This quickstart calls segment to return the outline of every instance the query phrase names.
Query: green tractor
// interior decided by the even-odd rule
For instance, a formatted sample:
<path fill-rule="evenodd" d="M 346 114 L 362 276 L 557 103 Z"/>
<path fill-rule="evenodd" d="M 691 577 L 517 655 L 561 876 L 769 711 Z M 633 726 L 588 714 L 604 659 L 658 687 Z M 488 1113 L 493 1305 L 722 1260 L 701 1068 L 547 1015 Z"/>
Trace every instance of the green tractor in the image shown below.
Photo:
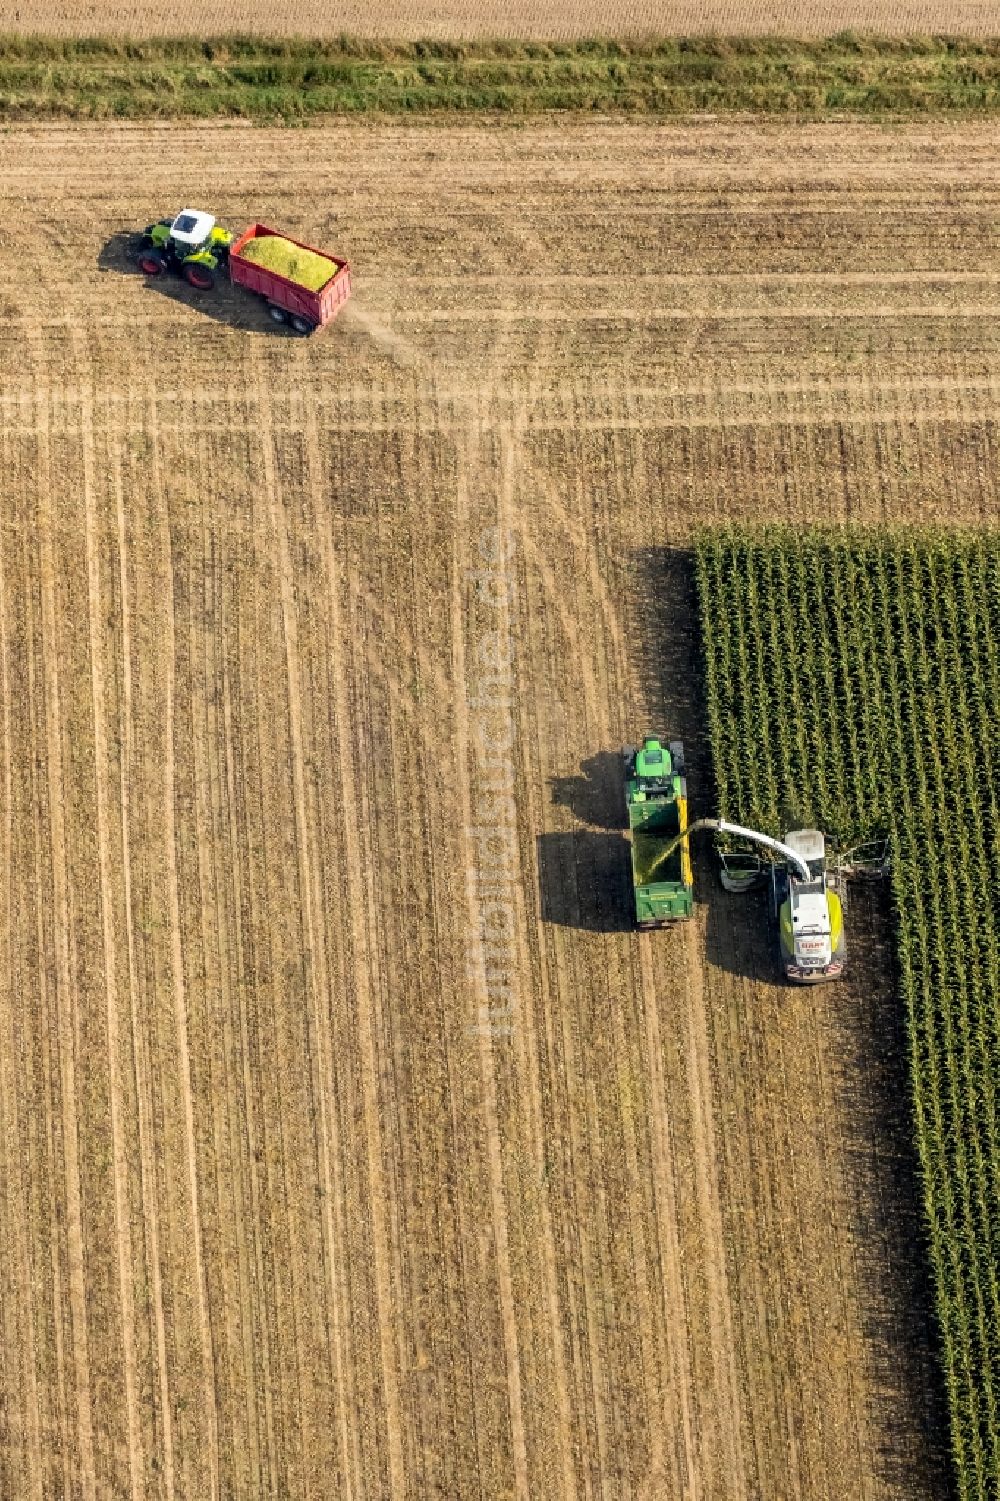
<path fill-rule="evenodd" d="M 626 809 L 630 839 L 635 926 L 641 929 L 663 928 L 693 916 L 693 880 L 687 842 L 687 787 L 684 771 L 684 747 L 679 740 L 665 745 L 655 737 L 646 737 L 640 747 L 623 746 Z"/>
<path fill-rule="evenodd" d="M 173 220 L 165 219 L 148 226 L 141 237 L 138 247 L 138 261 L 141 269 L 146 275 L 155 276 L 170 272 L 181 275 L 197 290 L 211 290 L 215 284 L 215 274 L 219 267 L 228 263 L 229 250 L 235 238 L 232 233 L 217 224 L 213 216 L 202 211 L 183 209 Z"/>

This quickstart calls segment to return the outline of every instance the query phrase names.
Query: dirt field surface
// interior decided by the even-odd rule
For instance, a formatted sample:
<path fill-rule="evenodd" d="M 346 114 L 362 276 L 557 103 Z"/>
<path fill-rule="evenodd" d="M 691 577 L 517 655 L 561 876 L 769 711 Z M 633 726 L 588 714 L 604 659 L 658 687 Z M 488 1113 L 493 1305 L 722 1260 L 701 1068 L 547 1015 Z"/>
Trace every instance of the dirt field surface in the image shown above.
<path fill-rule="evenodd" d="M 317 36 L 357 35 L 405 39 L 494 37 L 558 39 L 591 36 L 693 35 L 697 34 L 822 36 L 846 29 L 894 35 L 958 34 L 983 36 L 1000 34 L 1000 0 L 837 0 L 654 0 L 622 0 L 610 6 L 599 0 L 502 0 L 487 8 L 478 0 L 398 0 L 376 7 L 354 0 L 299 0 L 292 11 L 285 5 L 257 5 L 248 0 L 204 0 L 195 7 L 180 8 L 166 0 L 16 0 L 2 21 L 3 30 L 71 35 L 206 35 L 233 32 Z"/>
<path fill-rule="evenodd" d="M 593 126 L 523 128 L 20 128 L 0 135 L 0 1389 L 0 1495 L 22 1498 L 646 1498 L 650 1501 L 939 1501 L 946 1493 L 930 1336 L 886 910 L 869 894 L 853 907 L 851 980 L 811 991 L 779 987 L 762 904 L 721 893 L 704 850 L 697 860 L 698 919 L 679 932 L 629 932 L 617 748 L 651 726 L 686 739 L 695 812 L 712 804 L 684 544 L 697 524 L 725 517 L 993 520 L 997 514 L 1000 306 L 1000 150 L 994 130 Z M 356 298 L 330 331 L 306 342 L 272 329 L 259 302 L 228 286 L 209 298 L 130 270 L 123 232 L 193 202 L 235 226 L 258 217 L 353 258 Z"/>

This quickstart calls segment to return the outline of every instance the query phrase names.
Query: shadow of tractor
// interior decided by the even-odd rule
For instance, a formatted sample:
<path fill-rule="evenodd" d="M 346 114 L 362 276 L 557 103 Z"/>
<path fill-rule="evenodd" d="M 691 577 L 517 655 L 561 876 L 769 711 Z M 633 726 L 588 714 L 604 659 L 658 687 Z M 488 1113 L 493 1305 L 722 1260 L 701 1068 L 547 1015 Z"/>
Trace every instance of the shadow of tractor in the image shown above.
<path fill-rule="evenodd" d="M 217 272 L 214 289 L 202 291 L 194 288 L 182 277 L 169 271 L 157 276 L 144 275 L 139 264 L 141 232 L 119 231 L 106 240 L 97 257 L 97 266 L 100 273 L 142 277 L 149 295 L 158 295 L 176 303 L 192 307 L 212 320 L 242 331 L 267 332 L 284 338 L 297 337 L 284 325 L 275 323 L 268 314 L 264 300 L 232 284 L 226 271 Z"/>
<path fill-rule="evenodd" d="M 581 829 L 568 832 L 550 832 L 536 836 L 542 920 L 556 925 L 594 932 L 625 933 L 634 927 L 631 899 L 632 888 L 628 845 L 624 834 Z"/>
<path fill-rule="evenodd" d="M 625 820 L 623 800 L 623 763 L 620 751 L 600 751 L 581 763 L 579 774 L 553 778 L 551 782 L 552 800 L 555 805 L 568 808 L 580 821 L 596 828 L 617 830 L 623 827 Z"/>

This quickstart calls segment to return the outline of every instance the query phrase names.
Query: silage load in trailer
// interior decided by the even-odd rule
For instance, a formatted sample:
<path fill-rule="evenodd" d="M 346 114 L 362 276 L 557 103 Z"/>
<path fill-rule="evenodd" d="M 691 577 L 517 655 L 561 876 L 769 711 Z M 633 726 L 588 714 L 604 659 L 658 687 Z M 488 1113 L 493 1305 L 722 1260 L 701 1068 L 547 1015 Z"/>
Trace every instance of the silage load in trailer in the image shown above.
<path fill-rule="evenodd" d="M 671 839 L 661 833 L 648 833 L 638 829 L 633 835 L 633 867 L 636 886 L 643 887 L 655 882 L 676 882 L 682 880 L 682 862 L 680 849 L 675 850 L 667 859 L 662 858 Z"/>
<path fill-rule="evenodd" d="M 265 268 L 310 291 L 317 292 L 334 276 L 338 269 L 337 263 L 320 254 L 277 235 L 264 235 L 247 241 L 242 247 L 240 253 L 245 259 Z"/>

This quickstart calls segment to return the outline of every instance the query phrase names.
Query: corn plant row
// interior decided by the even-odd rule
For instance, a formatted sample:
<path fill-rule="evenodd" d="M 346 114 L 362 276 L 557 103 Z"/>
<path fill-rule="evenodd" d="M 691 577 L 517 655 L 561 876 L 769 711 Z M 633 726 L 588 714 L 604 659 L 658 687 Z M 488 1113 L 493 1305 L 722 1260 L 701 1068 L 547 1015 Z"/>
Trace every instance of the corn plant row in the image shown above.
<path fill-rule="evenodd" d="M 1000 1496 L 1000 905 L 997 898 L 1000 842 L 1000 534 L 766 529 L 707 532 L 695 550 L 711 738 L 720 815 L 781 835 L 790 826 L 815 825 L 845 846 L 883 833 L 890 837 L 898 980 L 908 1028 L 914 1130 L 921 1168 L 958 1495 L 965 1501 Z"/>

